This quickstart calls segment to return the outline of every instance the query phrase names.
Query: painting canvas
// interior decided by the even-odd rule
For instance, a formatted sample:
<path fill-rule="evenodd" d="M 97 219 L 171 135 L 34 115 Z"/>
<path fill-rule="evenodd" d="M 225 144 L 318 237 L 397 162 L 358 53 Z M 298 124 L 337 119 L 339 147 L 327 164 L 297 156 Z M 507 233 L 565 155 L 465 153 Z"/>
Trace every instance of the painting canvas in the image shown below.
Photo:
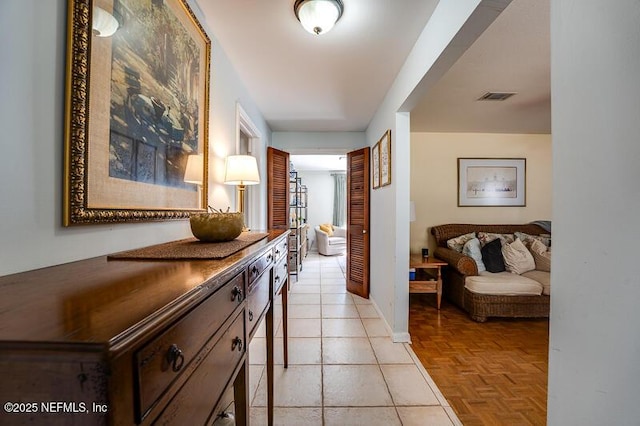
<path fill-rule="evenodd" d="M 380 185 L 380 144 L 376 143 L 372 150 L 372 171 L 373 169 L 372 178 L 373 182 L 372 183 L 372 188 L 377 189 Z"/>
<path fill-rule="evenodd" d="M 525 187 L 526 159 L 486 159 L 458 158 L 458 165 L 458 206 L 525 206 Z"/>
<path fill-rule="evenodd" d="M 391 184 L 391 130 L 387 130 L 379 142 L 380 146 L 380 186 L 385 186 Z"/>
<path fill-rule="evenodd" d="M 187 218 L 190 212 L 203 210 L 206 205 L 207 139 L 210 41 L 185 0 L 76 0 L 68 3 L 73 12 L 69 32 L 70 51 L 68 61 L 71 68 L 67 98 L 66 166 L 67 176 L 65 224 Z M 194 184 L 183 181 L 187 160 L 190 154 L 204 154 L 202 191 Z M 118 22 L 118 29 L 112 36 L 102 37 L 93 29 L 90 17 L 97 17 L 97 8 L 110 13 Z M 81 74 L 73 71 L 86 63 L 88 73 Z M 79 132 L 77 127 L 84 127 L 87 132 Z"/>

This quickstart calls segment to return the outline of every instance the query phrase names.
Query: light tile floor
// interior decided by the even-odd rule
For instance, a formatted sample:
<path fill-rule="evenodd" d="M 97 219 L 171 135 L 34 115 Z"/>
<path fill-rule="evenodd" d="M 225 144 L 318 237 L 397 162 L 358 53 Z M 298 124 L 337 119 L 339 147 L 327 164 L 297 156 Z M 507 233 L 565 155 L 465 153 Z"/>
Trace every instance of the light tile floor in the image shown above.
<path fill-rule="evenodd" d="M 345 258 L 321 256 L 311 252 L 303 262 L 303 269 L 297 282 L 293 278 L 289 298 L 289 368 L 283 369 L 281 306 L 276 306 L 277 326 L 275 349 L 275 393 L 274 424 L 279 425 L 305 426 L 324 425 L 368 425 L 461 425 L 453 411 L 408 345 L 392 342 L 385 325 L 371 301 L 346 293 L 344 274 L 340 263 Z M 251 401 L 251 426 L 266 426 L 266 371 L 264 366 L 266 346 L 263 324 L 249 346 Z"/>

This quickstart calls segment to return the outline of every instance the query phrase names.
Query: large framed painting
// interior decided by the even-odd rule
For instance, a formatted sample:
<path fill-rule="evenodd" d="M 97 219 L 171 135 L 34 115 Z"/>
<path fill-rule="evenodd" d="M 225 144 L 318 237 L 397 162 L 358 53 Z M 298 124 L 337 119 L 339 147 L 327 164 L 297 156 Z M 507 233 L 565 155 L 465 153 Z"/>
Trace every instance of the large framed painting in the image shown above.
<path fill-rule="evenodd" d="M 526 159 L 522 158 L 458 158 L 458 206 L 526 206 L 525 186 L 526 176 Z"/>
<path fill-rule="evenodd" d="M 185 0 L 68 0 L 68 12 L 66 98 L 65 110 L 64 225 L 179 219 L 187 218 L 191 212 L 207 210 L 208 117 L 209 109 L 210 40 Z M 185 182 L 184 176 L 189 155 L 202 155 L 199 183 Z"/>

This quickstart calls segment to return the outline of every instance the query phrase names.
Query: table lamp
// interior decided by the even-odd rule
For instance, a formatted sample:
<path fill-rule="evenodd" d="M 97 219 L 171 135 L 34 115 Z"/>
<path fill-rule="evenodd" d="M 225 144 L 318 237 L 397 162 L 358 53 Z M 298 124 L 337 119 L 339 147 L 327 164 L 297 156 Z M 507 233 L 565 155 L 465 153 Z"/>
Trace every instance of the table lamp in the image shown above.
<path fill-rule="evenodd" d="M 237 185 L 238 189 L 238 211 L 244 215 L 245 206 L 244 203 L 244 195 L 246 185 L 252 185 L 259 184 L 260 182 L 258 167 L 256 158 L 249 155 L 232 155 L 227 157 L 225 164 L 225 174 L 224 183 L 228 185 Z"/>
<path fill-rule="evenodd" d="M 184 179 L 183 177 L 184 182 L 189 183 L 196 184 L 198 189 L 198 199 L 201 200 L 200 203 L 202 203 L 202 194 L 201 195 L 203 181 L 204 165 L 204 156 L 201 154 L 192 154 L 187 157 L 187 162 L 185 170 Z M 206 209 L 206 206 L 202 206 L 202 207 Z"/>

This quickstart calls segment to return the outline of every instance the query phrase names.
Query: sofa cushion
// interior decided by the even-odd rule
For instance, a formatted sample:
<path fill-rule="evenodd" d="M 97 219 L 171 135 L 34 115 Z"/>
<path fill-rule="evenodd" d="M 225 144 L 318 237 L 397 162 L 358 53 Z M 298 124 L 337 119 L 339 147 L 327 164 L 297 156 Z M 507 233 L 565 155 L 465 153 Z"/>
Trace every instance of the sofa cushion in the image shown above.
<path fill-rule="evenodd" d="M 476 237 L 475 233 L 469 233 L 447 240 L 447 247 L 460 253 L 462 252 L 465 244 L 470 240 Z"/>
<path fill-rule="evenodd" d="M 502 245 L 501 240 L 497 238 L 484 246 L 481 250 L 482 259 L 487 271 L 496 273 L 501 272 L 506 270 L 502 253 Z"/>
<path fill-rule="evenodd" d="M 483 262 L 482 257 L 480 242 L 477 238 L 473 238 L 465 243 L 463 248 L 462 253 L 472 258 L 476 262 L 478 272 L 481 272 L 487 270 Z"/>
<path fill-rule="evenodd" d="M 532 235 L 520 232 L 515 232 L 514 234 L 516 238 L 521 239 L 528 248 L 532 242 L 537 240 L 543 244 L 547 247 L 549 247 L 551 243 L 551 239 L 550 235 Z"/>
<path fill-rule="evenodd" d="M 541 295 L 543 290 L 543 285 L 537 281 L 527 277 L 504 271 L 499 273 L 483 272 L 476 276 L 467 276 L 465 280 L 465 288 L 474 293 L 492 295 Z"/>
<path fill-rule="evenodd" d="M 550 272 L 551 266 L 551 253 L 544 244 L 538 241 L 533 241 L 530 247 L 530 251 L 533 257 L 535 264 L 537 270 L 543 271 Z"/>
<path fill-rule="evenodd" d="M 328 240 L 328 244 L 333 246 L 336 245 L 346 245 L 346 239 L 343 237 L 329 237 Z"/>
<path fill-rule="evenodd" d="M 531 270 L 521 275 L 524 277 L 529 278 L 534 280 L 542 284 L 543 288 L 542 295 L 550 295 L 550 273 L 545 271 L 537 270 Z"/>
<path fill-rule="evenodd" d="M 505 266 L 507 271 L 517 274 L 519 274 L 536 269 L 536 265 L 532 255 L 520 239 L 516 239 L 513 243 L 508 243 L 503 245 L 502 250 Z"/>
<path fill-rule="evenodd" d="M 501 240 L 502 244 L 514 242 L 515 238 L 513 234 L 503 234 L 495 233 L 481 232 L 477 232 L 477 236 L 480 241 L 482 247 L 491 242 L 497 239 Z"/>

